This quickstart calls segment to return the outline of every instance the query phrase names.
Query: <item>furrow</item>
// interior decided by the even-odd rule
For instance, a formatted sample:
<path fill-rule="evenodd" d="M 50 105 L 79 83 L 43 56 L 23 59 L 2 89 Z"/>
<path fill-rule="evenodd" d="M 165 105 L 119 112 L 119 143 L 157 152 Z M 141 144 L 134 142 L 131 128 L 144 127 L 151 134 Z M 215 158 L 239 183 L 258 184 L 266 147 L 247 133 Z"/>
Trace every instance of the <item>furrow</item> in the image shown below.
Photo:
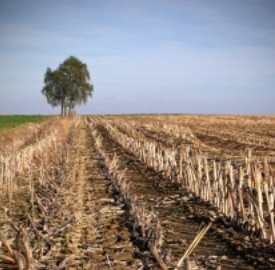
<path fill-rule="evenodd" d="M 69 229 L 66 234 L 66 253 L 70 253 L 70 262 L 67 269 L 119 269 L 123 270 L 138 269 L 142 267 L 141 261 L 135 257 L 135 248 L 130 240 L 130 234 L 127 228 L 123 227 L 123 218 L 124 214 L 123 205 L 115 203 L 111 193 L 111 184 L 104 174 L 104 162 L 95 148 L 93 139 L 89 134 L 86 124 L 82 121 L 81 126 L 79 150 L 79 168 L 76 180 L 78 187 L 75 191 L 75 206 L 74 213 L 77 217 L 77 223 Z"/>
<path fill-rule="evenodd" d="M 167 250 L 171 250 L 172 261 L 177 262 L 200 229 L 203 224 L 207 222 L 204 213 L 209 211 L 208 205 L 195 198 L 191 198 L 189 194 L 185 196 L 184 191 L 180 190 L 158 174 L 154 170 L 150 169 L 117 143 L 111 139 L 106 128 L 100 124 L 97 129 L 103 139 L 103 147 L 110 157 L 116 155 L 119 159 L 120 170 L 125 169 L 125 177 L 132 182 L 132 192 L 137 195 L 141 203 L 146 202 L 149 208 L 154 209 L 158 216 L 165 231 L 165 241 L 164 246 Z M 261 258 L 259 261 L 255 260 L 250 261 L 246 258 L 244 258 L 243 253 L 226 244 L 224 239 L 220 239 L 215 229 L 211 229 L 202 240 L 193 255 L 199 265 L 208 269 L 215 269 L 220 266 L 223 269 L 271 269 L 266 265 L 261 263 Z"/>

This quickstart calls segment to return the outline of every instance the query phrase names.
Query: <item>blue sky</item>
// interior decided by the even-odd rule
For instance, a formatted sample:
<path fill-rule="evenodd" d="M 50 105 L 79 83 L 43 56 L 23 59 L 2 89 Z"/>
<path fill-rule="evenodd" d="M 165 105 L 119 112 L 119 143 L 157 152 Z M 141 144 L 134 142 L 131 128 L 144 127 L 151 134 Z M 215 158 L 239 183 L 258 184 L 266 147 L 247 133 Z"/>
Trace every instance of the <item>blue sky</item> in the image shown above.
<path fill-rule="evenodd" d="M 93 98 L 83 107 L 78 108 L 78 112 L 83 114 L 136 113 L 199 113 L 244 114 L 275 114 L 275 0 L 158 0 L 108 0 L 94 1 L 90 0 L 70 1 L 13 0 L 7 1 L 2 0 L 0 6 L 0 114 L 44 114 L 59 113 L 60 108 L 52 109 L 41 92 L 44 74 L 47 67 L 54 69 L 70 55 L 75 56 L 87 64 L 91 75 L 91 80 L 95 88 Z"/>

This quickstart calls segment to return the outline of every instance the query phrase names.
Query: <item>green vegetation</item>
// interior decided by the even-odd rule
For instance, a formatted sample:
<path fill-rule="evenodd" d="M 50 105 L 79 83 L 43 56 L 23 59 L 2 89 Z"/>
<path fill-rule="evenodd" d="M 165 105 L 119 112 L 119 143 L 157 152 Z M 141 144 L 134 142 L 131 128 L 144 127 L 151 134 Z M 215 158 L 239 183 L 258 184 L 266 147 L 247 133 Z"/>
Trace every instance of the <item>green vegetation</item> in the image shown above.
<path fill-rule="evenodd" d="M 0 130 L 2 130 L 8 128 L 12 128 L 17 126 L 23 124 L 31 122 L 40 122 L 47 119 L 50 116 L 40 115 L 0 115 Z"/>
<path fill-rule="evenodd" d="M 76 105 L 86 104 L 89 97 L 91 97 L 94 89 L 92 84 L 90 84 L 90 75 L 86 64 L 81 62 L 80 60 L 75 57 L 71 56 L 59 65 L 58 69 L 53 71 L 49 68 L 47 68 L 44 78 L 44 86 L 42 90 L 42 94 L 46 96 L 48 104 L 50 104 L 52 107 L 61 106 L 61 114 L 65 115 L 75 108 Z"/>

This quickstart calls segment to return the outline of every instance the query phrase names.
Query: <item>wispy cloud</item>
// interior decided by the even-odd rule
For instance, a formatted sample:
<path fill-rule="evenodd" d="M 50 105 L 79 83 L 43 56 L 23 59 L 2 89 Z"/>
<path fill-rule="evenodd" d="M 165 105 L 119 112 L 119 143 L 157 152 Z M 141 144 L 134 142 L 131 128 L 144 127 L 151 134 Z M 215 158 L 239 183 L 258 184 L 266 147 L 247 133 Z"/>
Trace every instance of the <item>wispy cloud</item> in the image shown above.
<path fill-rule="evenodd" d="M 235 1 L 185 1 L 173 0 L 131 1 L 121 0 L 87 1 L 76 2 L 72 1 L 45 2 L 35 1 L 17 1 L 0 3 L 0 34 L 1 38 L 0 49 L 0 82 L 1 86 L 0 99 L 5 98 L 5 107 L 0 105 L 0 113 L 14 111 L 12 91 L 16 93 L 28 92 L 29 103 L 43 103 L 40 91 L 43 84 L 43 76 L 47 67 L 56 68 L 68 55 L 75 55 L 88 64 L 96 91 L 91 104 L 80 112 L 123 112 L 176 111 L 183 112 L 185 107 L 187 111 L 213 112 L 216 107 L 217 112 L 251 112 L 257 106 L 257 112 L 264 112 L 275 98 L 274 88 L 275 82 L 275 20 L 273 14 L 275 5 L 273 1 L 263 0 L 261 6 L 257 0 Z M 19 111 L 28 109 L 23 101 L 22 106 L 15 106 Z M 44 112 L 50 112 L 50 108 L 38 106 L 35 109 L 43 108 Z M 239 101 L 247 97 L 250 92 L 250 102 Z"/>

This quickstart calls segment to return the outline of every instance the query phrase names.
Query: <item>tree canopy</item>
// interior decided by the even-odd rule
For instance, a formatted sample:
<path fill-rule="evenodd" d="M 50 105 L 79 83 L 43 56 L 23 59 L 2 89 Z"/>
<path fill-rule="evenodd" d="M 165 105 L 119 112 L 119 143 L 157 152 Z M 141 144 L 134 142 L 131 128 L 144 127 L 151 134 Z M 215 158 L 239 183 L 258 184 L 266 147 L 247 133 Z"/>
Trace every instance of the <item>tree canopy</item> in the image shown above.
<path fill-rule="evenodd" d="M 61 106 L 61 114 L 66 114 L 70 111 L 75 108 L 76 105 L 86 104 L 89 97 L 91 97 L 94 90 L 93 84 L 90 84 L 90 75 L 86 64 L 81 62 L 80 60 L 73 56 L 68 57 L 57 69 L 52 71 L 50 68 L 47 68 L 44 78 L 44 86 L 42 90 L 42 94 L 46 96 L 48 103 L 53 107 Z"/>

